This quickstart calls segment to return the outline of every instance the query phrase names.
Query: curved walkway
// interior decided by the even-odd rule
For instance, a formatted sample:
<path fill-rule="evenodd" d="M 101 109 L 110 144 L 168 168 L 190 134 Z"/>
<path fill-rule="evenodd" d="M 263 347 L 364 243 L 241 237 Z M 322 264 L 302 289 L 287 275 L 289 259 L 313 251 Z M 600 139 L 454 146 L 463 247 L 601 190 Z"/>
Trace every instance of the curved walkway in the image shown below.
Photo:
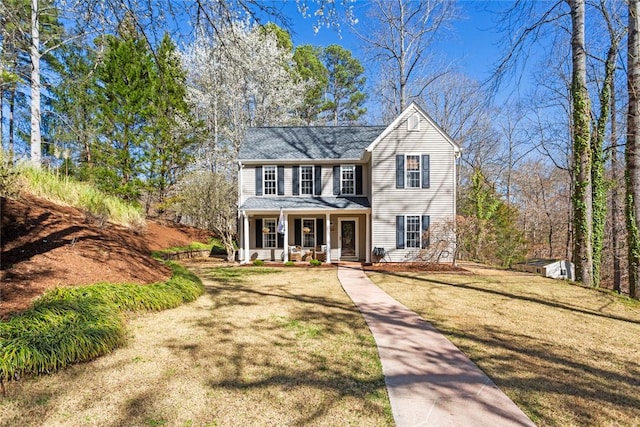
<path fill-rule="evenodd" d="M 435 426 L 534 426 L 529 419 L 474 363 L 429 323 L 391 297 L 370 281 L 359 265 L 339 265 L 338 276 L 344 289 L 363 315 L 376 341 L 395 422 L 398 427 Z"/>

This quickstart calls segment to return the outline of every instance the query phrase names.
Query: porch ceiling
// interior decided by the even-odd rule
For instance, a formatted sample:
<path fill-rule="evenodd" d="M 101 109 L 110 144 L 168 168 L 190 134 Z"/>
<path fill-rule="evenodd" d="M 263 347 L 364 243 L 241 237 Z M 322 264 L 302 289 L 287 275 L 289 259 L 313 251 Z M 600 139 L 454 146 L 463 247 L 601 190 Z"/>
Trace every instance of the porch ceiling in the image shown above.
<path fill-rule="evenodd" d="M 293 210 L 301 210 L 305 211 L 314 210 L 326 210 L 330 209 L 354 211 L 368 210 L 371 206 L 369 199 L 366 197 L 289 197 L 276 196 L 272 197 L 251 197 L 244 201 L 238 209 L 246 211 L 278 211 L 282 209 L 290 211 Z"/>

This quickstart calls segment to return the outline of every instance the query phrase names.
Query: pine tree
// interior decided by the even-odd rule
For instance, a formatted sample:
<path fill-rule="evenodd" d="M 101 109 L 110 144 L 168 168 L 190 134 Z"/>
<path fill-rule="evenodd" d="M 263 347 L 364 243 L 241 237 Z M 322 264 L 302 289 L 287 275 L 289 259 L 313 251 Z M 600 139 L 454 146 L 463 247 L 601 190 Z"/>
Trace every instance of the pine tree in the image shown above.
<path fill-rule="evenodd" d="M 124 20 L 118 36 L 107 36 L 101 41 L 105 48 L 104 58 L 96 69 L 97 83 L 93 90 L 92 100 L 96 109 L 94 120 L 99 136 L 96 140 L 96 147 L 93 151 L 94 165 L 92 176 L 100 188 L 130 201 L 137 200 L 140 194 L 140 180 L 142 169 L 142 155 L 149 136 L 148 128 L 150 118 L 153 113 L 155 100 L 153 95 L 155 75 L 152 58 L 144 40 L 139 37 L 130 21 Z"/>
<path fill-rule="evenodd" d="M 359 60 L 353 58 L 351 52 L 338 45 L 330 45 L 323 51 L 323 59 L 328 72 L 328 86 L 327 93 L 329 97 L 323 108 L 327 113 L 327 120 L 335 126 L 340 124 L 356 122 L 366 111 L 363 105 L 366 98 L 364 87 L 366 79 L 363 75 L 364 69 Z"/>

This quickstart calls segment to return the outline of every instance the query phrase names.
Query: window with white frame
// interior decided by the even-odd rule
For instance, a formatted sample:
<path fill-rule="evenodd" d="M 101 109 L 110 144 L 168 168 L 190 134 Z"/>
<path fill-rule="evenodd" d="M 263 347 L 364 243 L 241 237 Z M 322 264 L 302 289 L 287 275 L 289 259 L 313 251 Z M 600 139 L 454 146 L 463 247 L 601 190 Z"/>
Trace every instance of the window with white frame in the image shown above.
<path fill-rule="evenodd" d="M 277 224 L 276 226 L 277 220 L 274 218 L 263 219 L 263 248 L 277 248 Z"/>
<path fill-rule="evenodd" d="M 406 221 L 405 234 L 406 232 L 405 240 L 407 248 L 420 248 L 421 236 L 421 227 L 420 216 L 406 216 Z"/>
<path fill-rule="evenodd" d="M 405 163 L 406 165 L 406 188 L 419 188 L 421 185 L 420 155 L 407 155 Z"/>
<path fill-rule="evenodd" d="M 314 174 L 314 170 L 313 166 L 300 166 L 300 194 L 305 195 L 313 195 Z"/>
<path fill-rule="evenodd" d="M 264 195 L 277 195 L 277 177 L 276 166 L 263 166 L 263 179 Z"/>
<path fill-rule="evenodd" d="M 341 168 L 341 190 L 340 194 L 345 195 L 355 195 L 355 165 L 343 165 Z"/>
<path fill-rule="evenodd" d="M 302 224 L 302 238 L 303 246 L 308 248 L 315 247 L 316 238 L 315 233 L 315 223 L 316 223 L 315 219 L 303 219 Z"/>

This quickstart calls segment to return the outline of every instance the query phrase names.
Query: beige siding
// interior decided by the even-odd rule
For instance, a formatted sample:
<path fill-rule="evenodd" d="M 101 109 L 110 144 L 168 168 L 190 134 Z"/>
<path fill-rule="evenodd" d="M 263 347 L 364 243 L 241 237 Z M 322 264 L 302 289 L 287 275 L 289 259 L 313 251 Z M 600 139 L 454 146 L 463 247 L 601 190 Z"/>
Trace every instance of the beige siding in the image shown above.
<path fill-rule="evenodd" d="M 381 247 L 390 252 L 392 261 L 402 261 L 411 257 L 416 249 L 396 250 L 396 215 L 429 215 L 431 227 L 438 223 L 453 221 L 455 213 L 455 177 L 454 173 L 455 163 L 454 149 L 446 139 L 422 117 L 419 131 L 407 131 L 407 120 L 401 122 L 377 145 L 372 154 L 372 247 Z M 428 154 L 430 158 L 430 188 L 396 189 L 396 154 Z"/>
<path fill-rule="evenodd" d="M 241 192 L 240 203 L 244 202 L 247 198 L 255 196 L 255 166 L 251 165 L 244 165 L 240 172 L 242 185 Z M 333 165 L 329 164 L 322 164 L 322 188 L 321 195 L 325 197 L 329 197 L 333 196 Z M 293 196 L 293 165 L 286 165 L 284 171 L 285 196 Z M 370 193 L 369 176 L 369 165 L 363 165 L 363 192 L 367 197 Z M 309 165 L 309 163 L 302 163 L 299 165 Z M 268 163 L 271 165 L 274 163 Z"/>
<path fill-rule="evenodd" d="M 244 202 L 248 197 L 255 196 L 255 167 L 251 166 L 243 166 L 241 170 L 242 178 L 241 184 L 242 184 L 240 203 Z"/>

